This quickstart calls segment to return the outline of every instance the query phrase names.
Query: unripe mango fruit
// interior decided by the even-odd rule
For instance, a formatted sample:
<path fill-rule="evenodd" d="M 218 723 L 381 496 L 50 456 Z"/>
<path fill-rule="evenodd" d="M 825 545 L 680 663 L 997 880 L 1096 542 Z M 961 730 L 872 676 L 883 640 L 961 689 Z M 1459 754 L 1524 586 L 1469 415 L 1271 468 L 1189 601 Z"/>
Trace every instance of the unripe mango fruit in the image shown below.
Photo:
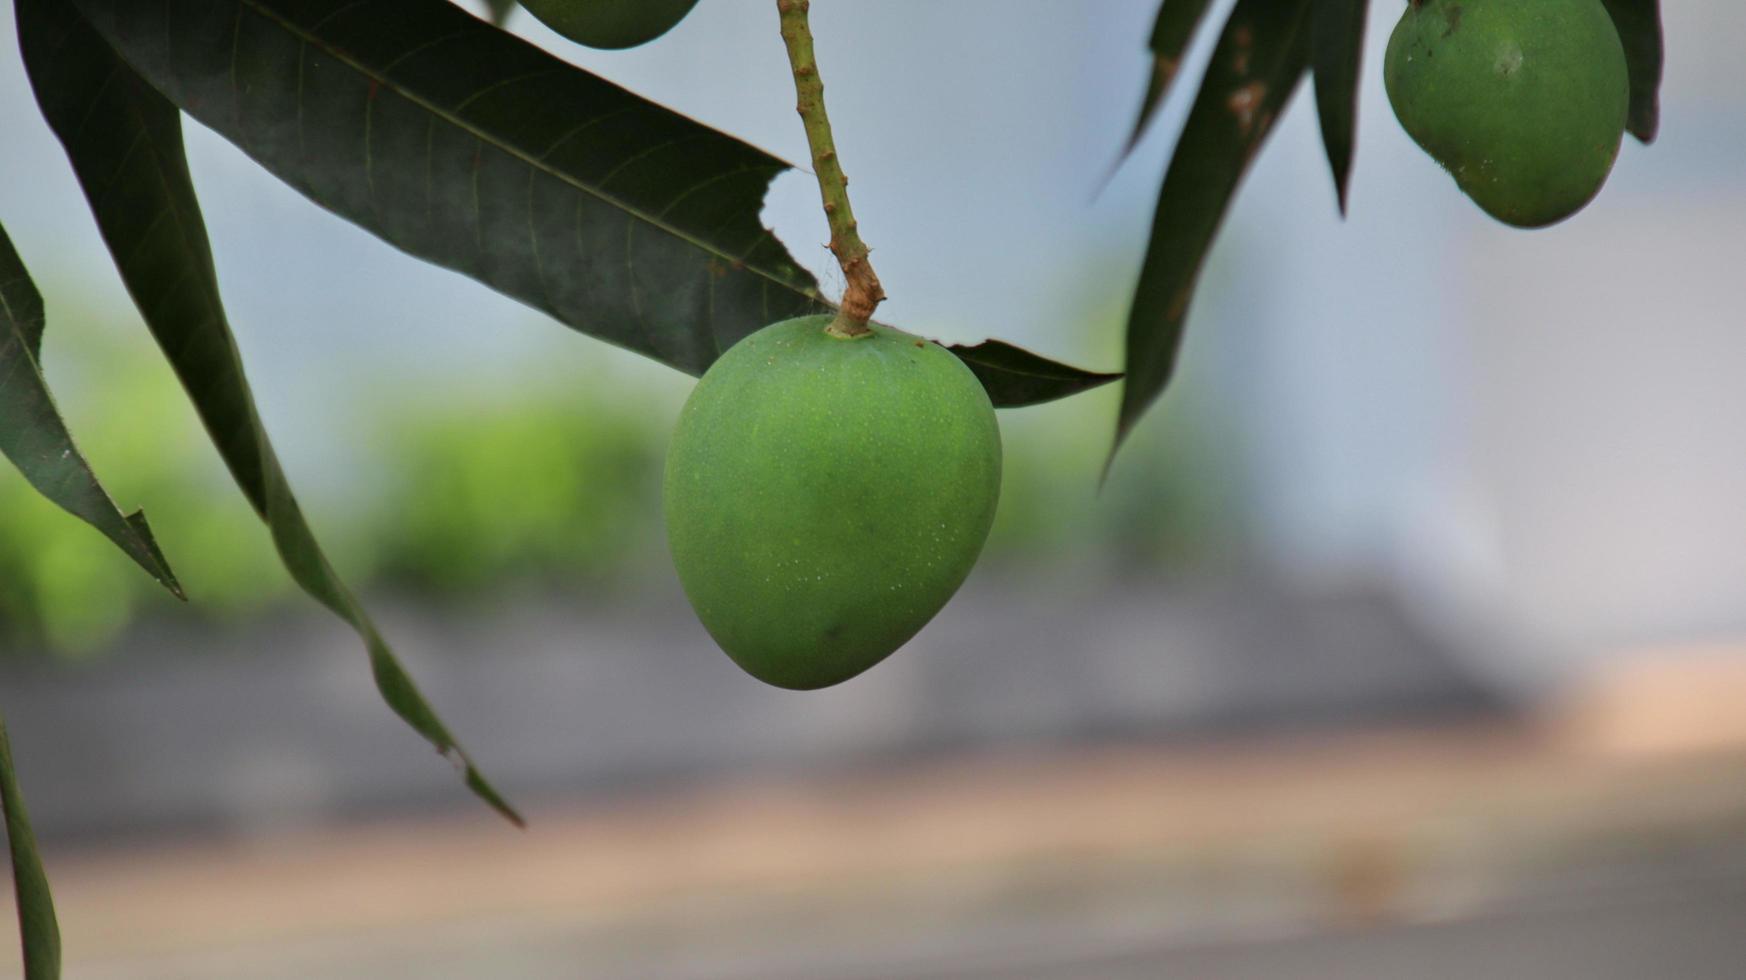
<path fill-rule="evenodd" d="M 805 690 L 837 684 L 878 663 L 917 633 L 944 605 L 965 579 L 983 547 L 997 506 L 1002 448 L 992 406 L 983 386 L 959 359 L 935 343 L 877 324 L 870 335 L 845 339 L 826 332 L 831 316 L 806 316 L 769 325 L 732 346 L 706 372 L 682 409 L 665 464 L 664 509 L 670 548 L 684 591 L 711 637 L 746 672 L 777 687 Z"/>
<path fill-rule="evenodd" d="M 1629 108 L 1628 70 L 1620 38 L 1602 0 L 1414 0 L 1393 31 L 1385 55 L 1384 76 L 1389 99 L 1407 134 L 1450 172 L 1462 190 L 1493 218 L 1518 227 L 1540 227 L 1560 221 L 1585 206 L 1601 190 L 1618 154 Z"/>
<path fill-rule="evenodd" d="M 641 45 L 662 35 L 679 23 L 695 5 L 698 0 L 520 0 L 522 6 L 553 30 L 569 39 L 594 48 L 621 49 Z"/>

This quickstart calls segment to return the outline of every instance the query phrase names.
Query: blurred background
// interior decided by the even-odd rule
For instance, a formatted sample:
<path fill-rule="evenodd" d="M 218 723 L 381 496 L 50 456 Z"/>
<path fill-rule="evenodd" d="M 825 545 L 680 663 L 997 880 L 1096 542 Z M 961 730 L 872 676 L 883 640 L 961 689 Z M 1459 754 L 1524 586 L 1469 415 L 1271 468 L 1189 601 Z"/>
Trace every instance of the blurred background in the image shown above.
<path fill-rule="evenodd" d="M 452 728 L 532 823 L 522 834 L 494 819 L 378 700 L 357 640 L 293 589 L 127 301 L 15 58 L 0 58 L 1 215 L 49 304 L 45 367 L 84 450 L 124 507 L 144 507 L 194 602 L 174 604 L 106 542 L 0 467 L 0 699 L 60 905 L 71 978 L 1141 978 L 1737 977 L 1746 952 L 1746 335 L 1737 268 L 1746 234 L 1746 9 L 1718 0 L 1664 4 L 1668 52 L 1661 137 L 1651 149 L 1629 141 L 1601 198 L 1553 230 L 1514 233 L 1487 220 L 1399 130 L 1380 87 L 1381 51 L 1399 4 L 1372 10 L 1350 217 L 1339 218 L 1305 87 L 1247 180 L 1207 269 L 1176 382 L 1098 488 L 1117 400 L 1112 389 L 1001 415 L 1009 470 L 989 552 L 959 597 L 905 651 L 842 688 L 802 695 L 761 687 L 716 651 L 685 605 L 664 552 L 657 495 L 665 438 L 691 382 L 403 255 L 308 203 L 195 123 L 187 139 L 231 315 L 267 423 L 318 532 Z M 1188 102 L 1180 99 L 1110 178 L 1143 86 L 1154 0 L 818 0 L 812 13 L 839 143 L 890 299 L 881 318 L 956 343 L 994 335 L 1093 369 L 1119 370 L 1121 333 L 1163 166 Z M 593 71 L 794 161 L 807 157 L 772 11 L 765 0 L 707 0 L 665 40 L 627 53 L 574 48 L 519 13 L 510 28 Z M 808 174 L 775 185 L 764 218 L 833 290 L 839 286 Z M 1179 84 L 1197 80 L 1210 30 Z"/>

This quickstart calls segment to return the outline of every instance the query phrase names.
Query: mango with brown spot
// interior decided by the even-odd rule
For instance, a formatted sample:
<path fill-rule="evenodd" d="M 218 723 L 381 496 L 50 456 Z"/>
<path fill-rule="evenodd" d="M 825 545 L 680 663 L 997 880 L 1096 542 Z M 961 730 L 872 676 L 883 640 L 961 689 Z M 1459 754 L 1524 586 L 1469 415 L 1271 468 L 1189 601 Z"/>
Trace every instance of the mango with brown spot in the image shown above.
<path fill-rule="evenodd" d="M 1602 0 L 1412 0 L 1389 40 L 1383 73 L 1391 105 L 1407 133 L 1451 174 L 1462 191 L 1490 215 L 1507 224 L 1528 228 L 1550 225 L 1574 214 L 1595 197 L 1610 173 L 1621 144 L 1629 106 L 1628 70 L 1620 38 Z"/>

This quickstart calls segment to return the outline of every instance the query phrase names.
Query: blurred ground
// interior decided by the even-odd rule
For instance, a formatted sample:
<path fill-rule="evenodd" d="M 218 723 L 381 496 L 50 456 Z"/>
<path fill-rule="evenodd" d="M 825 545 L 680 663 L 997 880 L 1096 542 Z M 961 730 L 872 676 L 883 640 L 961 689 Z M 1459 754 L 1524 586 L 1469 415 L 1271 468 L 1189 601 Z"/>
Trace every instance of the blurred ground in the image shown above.
<path fill-rule="evenodd" d="M 1735 978 L 1746 947 L 1746 782 L 1736 778 L 1746 753 L 1607 760 L 1542 730 L 1496 724 L 1371 731 L 1309 739 L 1260 738 L 1192 748 L 1129 746 L 1064 752 L 977 754 L 843 775 L 740 781 L 534 811 L 525 835 L 482 814 L 334 827 L 316 832 L 72 855 L 53 864 L 76 978 L 573 978 L 985 978 L 1270 977 Z"/>
<path fill-rule="evenodd" d="M 449 772 L 377 702 L 350 636 L 313 614 L 245 632 L 253 646 L 236 656 L 237 636 L 136 629 L 131 650 L 75 670 L 19 660 L 1 686 L 56 887 L 73 979 L 118 980 L 578 977 L 716 980 L 1226 977 L 1285 978 L 1736 978 L 1746 943 L 1746 736 L 1734 707 L 1746 699 L 1746 662 L 1726 651 L 1675 658 L 1660 650 L 1562 691 L 1499 691 L 1471 673 L 1464 657 L 1431 641 L 1385 593 L 1361 588 L 1303 594 L 1264 579 L 1046 582 L 985 575 L 893 661 L 838 689 L 796 696 L 742 678 L 668 595 L 628 607 L 569 607 L 534 598 L 476 610 L 380 604 L 419 676 L 499 785 L 526 807 L 531 828 L 518 833 L 464 795 Z"/>

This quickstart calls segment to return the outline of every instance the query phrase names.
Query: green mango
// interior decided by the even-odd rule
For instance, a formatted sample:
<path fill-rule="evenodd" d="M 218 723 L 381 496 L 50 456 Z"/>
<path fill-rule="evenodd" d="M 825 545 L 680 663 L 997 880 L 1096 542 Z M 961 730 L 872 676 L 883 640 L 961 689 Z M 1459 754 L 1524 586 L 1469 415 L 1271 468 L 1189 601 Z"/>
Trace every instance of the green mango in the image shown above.
<path fill-rule="evenodd" d="M 724 651 L 749 674 L 777 687 L 804 690 L 838 684 L 881 661 L 919 631 L 957 591 L 981 552 L 997 507 L 1002 457 L 998 426 L 986 390 L 958 358 L 932 342 L 877 324 L 870 335 L 845 339 L 826 332 L 831 316 L 808 316 L 769 325 L 735 344 L 708 369 L 681 411 L 665 465 L 664 510 L 669 544 L 682 586 L 704 626 Z"/>
<path fill-rule="evenodd" d="M 1385 56 L 1384 77 L 1390 102 L 1405 131 L 1452 175 L 1461 189 L 1486 212 L 1506 224 L 1528 228 L 1554 224 L 1581 209 L 1601 190 L 1618 154 L 1629 108 L 1628 70 L 1620 38 L 1602 0 L 1413 0 L 1392 33 Z"/>
<path fill-rule="evenodd" d="M 698 0 L 521 0 L 521 5 L 550 28 L 569 39 L 594 48 L 619 49 L 634 47 L 655 39 L 673 28 L 690 12 Z"/>

